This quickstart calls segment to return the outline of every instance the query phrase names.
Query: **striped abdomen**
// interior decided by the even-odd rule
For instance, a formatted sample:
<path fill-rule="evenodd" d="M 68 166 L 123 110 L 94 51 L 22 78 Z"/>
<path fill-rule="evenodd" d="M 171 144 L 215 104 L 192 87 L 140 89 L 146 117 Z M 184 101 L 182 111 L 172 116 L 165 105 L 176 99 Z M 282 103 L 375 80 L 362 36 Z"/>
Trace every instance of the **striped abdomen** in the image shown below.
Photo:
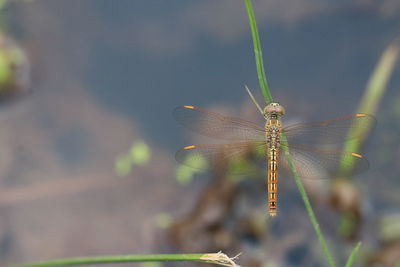
<path fill-rule="evenodd" d="M 269 215 L 272 216 L 276 216 L 277 212 L 277 201 L 278 179 L 278 165 L 279 153 L 278 149 L 274 148 L 270 149 L 269 148 L 268 157 L 268 203 Z"/>
<path fill-rule="evenodd" d="M 268 208 L 270 216 L 277 216 L 277 209 L 278 187 L 278 170 L 280 147 L 280 137 L 282 128 L 279 120 L 275 119 L 268 119 L 265 126 L 266 132 L 267 151 L 268 169 Z"/>

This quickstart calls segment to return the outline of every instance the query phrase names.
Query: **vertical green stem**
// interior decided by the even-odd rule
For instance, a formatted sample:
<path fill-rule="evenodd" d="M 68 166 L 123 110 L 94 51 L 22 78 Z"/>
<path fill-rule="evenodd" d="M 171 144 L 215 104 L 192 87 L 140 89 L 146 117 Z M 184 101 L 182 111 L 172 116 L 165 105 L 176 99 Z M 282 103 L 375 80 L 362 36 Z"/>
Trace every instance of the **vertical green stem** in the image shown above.
<path fill-rule="evenodd" d="M 300 193 L 310 220 L 318 237 L 320 243 L 323 251 L 326 257 L 328 263 L 330 267 L 334 267 L 336 266 L 324 236 L 319 226 L 319 224 L 311 205 L 305 189 L 298 174 L 288 149 L 287 146 L 283 146 L 284 151 L 290 167 L 292 171 L 296 184 Z M 252 5 L 251 0 L 244 0 L 248 15 L 253 40 L 255 55 L 257 70 L 257 72 L 261 90 L 266 102 L 268 103 L 272 102 L 272 96 L 269 89 L 264 68 L 260 41 L 255 17 Z M 282 137 L 282 142 L 287 143 L 286 135 L 283 132 Z"/>
<path fill-rule="evenodd" d="M 287 146 L 283 146 L 283 149 L 288 162 L 290 168 L 299 191 L 307 211 L 309 217 L 315 231 L 317 235 L 323 251 L 330 267 L 334 267 L 336 266 L 331 252 L 330 251 L 324 236 L 320 228 L 319 223 L 316 217 L 309 199 L 300 177 L 298 174 Z M 282 142 L 287 143 L 286 135 L 283 132 L 282 137 Z"/>
<path fill-rule="evenodd" d="M 245 0 L 245 4 L 249 18 L 249 20 L 252 36 L 254 48 L 255 58 L 257 70 L 258 78 L 262 94 L 263 94 L 266 103 L 271 103 L 273 100 L 266 77 L 264 66 L 261 46 L 256 21 L 252 5 L 251 0 Z"/>

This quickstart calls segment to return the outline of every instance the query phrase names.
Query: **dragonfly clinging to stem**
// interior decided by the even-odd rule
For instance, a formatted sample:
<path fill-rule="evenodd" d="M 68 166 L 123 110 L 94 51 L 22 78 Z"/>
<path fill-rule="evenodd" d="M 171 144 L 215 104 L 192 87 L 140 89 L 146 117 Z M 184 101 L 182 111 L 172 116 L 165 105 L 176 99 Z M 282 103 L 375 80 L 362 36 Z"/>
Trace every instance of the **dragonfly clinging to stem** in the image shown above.
<path fill-rule="evenodd" d="M 356 174 L 368 169 L 368 161 L 361 154 L 349 151 L 335 150 L 326 147 L 326 145 L 342 144 L 349 139 L 357 138 L 371 127 L 375 122 L 375 117 L 362 113 L 353 114 L 319 122 L 296 124 L 282 128 L 281 117 L 285 115 L 285 108 L 278 103 L 270 103 L 262 110 L 248 89 L 250 95 L 265 119 L 264 127 L 252 122 L 241 119 L 223 115 L 196 106 L 186 105 L 177 107 L 174 111 L 174 116 L 177 121 L 191 130 L 203 135 L 229 141 L 227 144 L 209 144 L 185 146 L 175 154 L 177 161 L 191 167 L 198 168 L 197 159 L 209 163 L 200 167 L 203 169 L 212 167 L 214 162 L 221 160 L 228 162 L 236 162 L 246 157 L 249 151 L 253 151 L 253 160 L 267 162 L 268 200 L 268 211 L 270 216 L 277 216 L 278 176 L 279 165 L 288 166 L 287 158 L 282 156 L 282 149 L 287 147 L 299 175 L 303 178 L 327 178 L 339 169 L 339 164 L 352 170 L 352 175 Z M 254 168 L 231 168 L 227 171 L 232 174 L 246 174 L 254 172 Z M 286 138 L 281 138 L 284 132 Z"/>

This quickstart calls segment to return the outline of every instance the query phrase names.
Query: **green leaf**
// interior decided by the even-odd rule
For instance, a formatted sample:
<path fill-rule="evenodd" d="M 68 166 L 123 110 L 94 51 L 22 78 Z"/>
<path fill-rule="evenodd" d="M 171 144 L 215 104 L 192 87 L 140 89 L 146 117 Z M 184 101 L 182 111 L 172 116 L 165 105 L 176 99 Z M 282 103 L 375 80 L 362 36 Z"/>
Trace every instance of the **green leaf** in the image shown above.
<path fill-rule="evenodd" d="M 186 185 L 190 183 L 193 179 L 195 172 L 193 169 L 188 167 L 184 165 L 179 165 L 176 170 L 176 179 L 180 185 Z"/>
<path fill-rule="evenodd" d="M 122 177 L 126 176 L 131 172 L 132 166 L 132 162 L 130 157 L 128 156 L 130 155 L 124 155 L 119 157 L 118 157 L 115 163 L 115 165 L 114 167 L 117 174 L 117 175 Z"/>
<path fill-rule="evenodd" d="M 147 163 L 148 163 L 149 159 L 150 159 L 151 153 L 150 149 L 147 144 L 143 141 L 136 141 L 132 146 L 130 150 L 130 154 L 132 163 L 138 165 L 143 165 Z"/>

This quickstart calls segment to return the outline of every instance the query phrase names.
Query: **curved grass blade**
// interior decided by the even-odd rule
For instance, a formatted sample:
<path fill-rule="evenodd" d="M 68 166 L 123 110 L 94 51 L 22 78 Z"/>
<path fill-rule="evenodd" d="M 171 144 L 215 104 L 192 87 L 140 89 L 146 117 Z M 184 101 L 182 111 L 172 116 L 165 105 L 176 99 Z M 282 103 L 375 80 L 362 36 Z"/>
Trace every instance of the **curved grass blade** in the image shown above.
<path fill-rule="evenodd" d="M 369 80 L 364 94 L 360 102 L 358 109 L 360 113 L 364 112 L 372 115 L 376 114 L 378 106 L 387 88 L 387 85 L 392 74 L 400 53 L 400 41 L 397 40 L 390 44 L 382 55 Z M 360 138 L 354 139 L 350 139 L 345 143 L 344 150 L 355 152 L 359 152 L 367 137 L 373 128 L 374 124 L 371 121 L 370 125 L 365 125 L 361 128 L 356 126 L 351 128 L 352 129 L 348 132 L 348 136 L 360 135 Z M 345 166 L 355 166 L 355 162 L 342 159 L 341 171 L 342 173 L 351 172 L 351 168 L 349 169 Z"/>
<path fill-rule="evenodd" d="M 118 263 L 141 262 L 149 262 L 172 261 L 192 261 L 212 263 L 218 265 L 236 267 L 241 267 L 232 261 L 237 257 L 230 258 L 226 255 L 220 252 L 218 253 L 194 254 L 161 254 L 139 255 L 128 255 L 106 256 L 93 257 L 77 258 L 59 259 L 40 262 L 26 264 L 13 266 L 14 267 L 47 267 L 64 266 L 85 265 Z"/>
<path fill-rule="evenodd" d="M 345 267 L 349 267 L 353 266 L 355 260 L 362 243 L 360 242 L 359 241 L 352 251 L 349 257 L 347 262 L 346 263 Z"/>

